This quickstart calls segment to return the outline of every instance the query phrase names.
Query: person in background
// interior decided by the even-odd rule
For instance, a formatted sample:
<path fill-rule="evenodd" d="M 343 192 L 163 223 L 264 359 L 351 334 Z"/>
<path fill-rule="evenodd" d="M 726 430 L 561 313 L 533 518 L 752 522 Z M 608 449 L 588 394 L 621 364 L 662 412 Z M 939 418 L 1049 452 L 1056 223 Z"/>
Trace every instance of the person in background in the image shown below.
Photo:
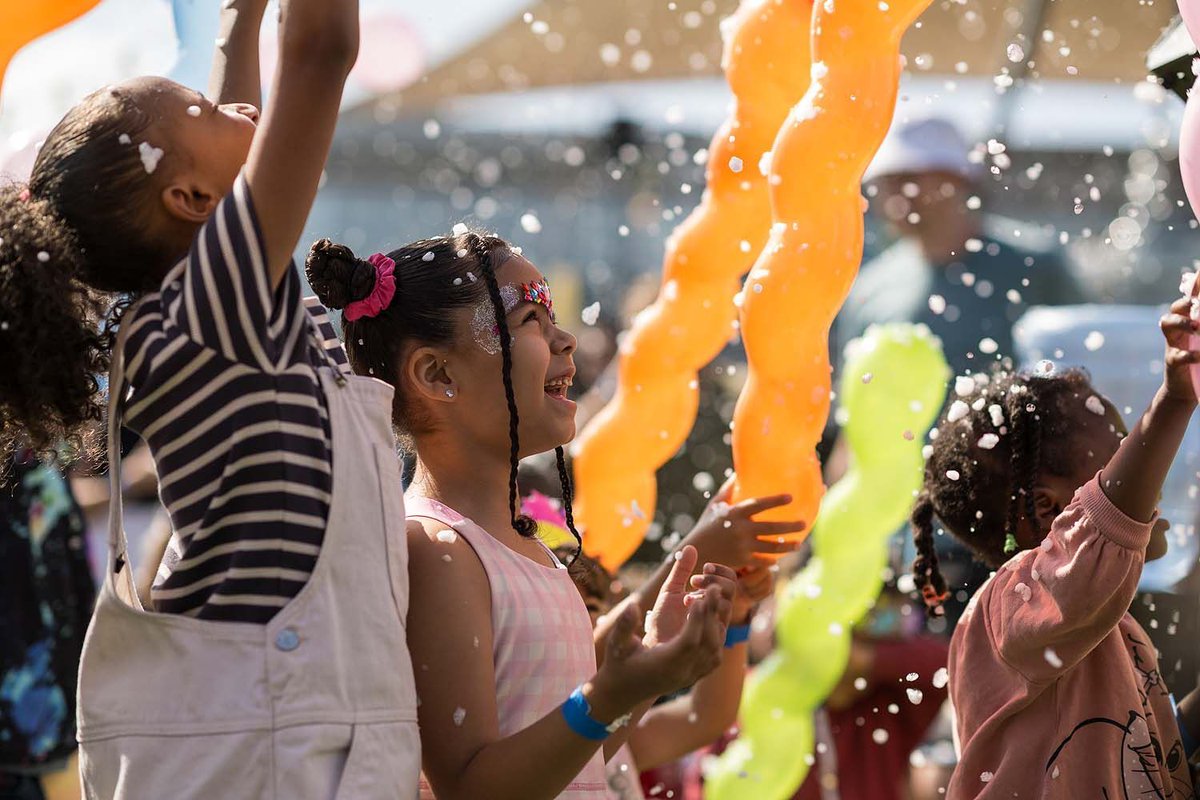
<path fill-rule="evenodd" d="M 947 359 L 955 374 L 986 369 L 990 362 L 1013 356 L 1012 325 L 1029 306 L 1070 304 L 1081 301 L 1083 295 L 1058 251 L 1036 245 L 1011 223 L 988 214 L 983 207 L 983 168 L 969 159 L 971 148 L 952 122 L 931 116 L 896 124 L 864 176 L 870 203 L 896 241 L 863 267 L 836 323 L 837 340 L 841 345 L 863 334 L 869 325 L 892 322 L 925 323 L 942 341 Z"/>

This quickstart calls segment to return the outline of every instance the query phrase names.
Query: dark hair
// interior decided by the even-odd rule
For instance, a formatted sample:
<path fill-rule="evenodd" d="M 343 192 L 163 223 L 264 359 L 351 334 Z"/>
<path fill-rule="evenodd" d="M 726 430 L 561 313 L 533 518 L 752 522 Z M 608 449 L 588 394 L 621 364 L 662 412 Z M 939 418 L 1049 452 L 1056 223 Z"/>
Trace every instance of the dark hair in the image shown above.
<path fill-rule="evenodd" d="M 96 377 L 107 370 L 116 315 L 103 324 L 117 293 L 135 293 L 146 288 L 170 266 L 172 254 L 147 230 L 148 210 L 155 200 L 154 182 L 149 179 L 136 146 L 151 124 L 151 116 L 137 107 L 128 92 L 113 87 L 92 94 L 69 112 L 48 135 L 37 156 L 28 185 L 12 182 L 0 186 L 0 352 L 4 353 L 6 380 L 0 382 L 0 450 L 25 445 L 45 450 L 64 440 L 80 443 L 79 429 L 103 415 Z"/>
<path fill-rule="evenodd" d="M 508 242 L 492 234 L 469 230 L 449 236 L 426 239 L 405 245 L 387 254 L 395 263 L 396 293 L 387 307 L 376 316 L 343 321 L 344 340 L 353 371 L 393 383 L 406 343 L 414 341 L 434 345 L 450 345 L 461 333 L 454 324 L 453 310 L 474 307 L 486 297 L 491 302 L 499 335 L 502 375 L 509 416 L 510 461 L 509 500 L 513 528 L 523 537 L 536 536 L 537 522 L 519 512 L 517 477 L 519 458 L 519 415 L 511 378 L 511 336 L 495 271 L 516 252 Z M 306 260 L 306 276 L 319 298 L 328 308 L 338 309 L 369 296 L 375 286 L 375 267 L 357 256 L 347 247 L 324 238 L 313 245 Z M 413 435 L 428 430 L 430 423 L 397 385 L 392 414 L 399 434 L 411 448 Z M 562 447 L 555 449 L 567 526 L 580 543 L 571 508 L 572 486 Z"/>
<path fill-rule="evenodd" d="M 934 517 L 989 566 L 1000 566 L 1017 548 L 1015 535 L 1023 515 L 1035 532 L 1039 531 L 1034 505 L 1034 486 L 1040 474 L 1069 475 L 1073 469 L 1072 426 L 1093 391 L 1088 374 L 1080 369 L 1057 371 L 1046 361 L 1037 372 L 1015 372 L 998 367 L 991 375 L 973 375 L 974 390 L 957 395 L 942 414 L 928 452 L 923 483 L 911 515 L 916 557 L 912 566 L 914 580 L 930 608 L 936 611 L 948 590 L 939 568 L 934 539 Z"/>

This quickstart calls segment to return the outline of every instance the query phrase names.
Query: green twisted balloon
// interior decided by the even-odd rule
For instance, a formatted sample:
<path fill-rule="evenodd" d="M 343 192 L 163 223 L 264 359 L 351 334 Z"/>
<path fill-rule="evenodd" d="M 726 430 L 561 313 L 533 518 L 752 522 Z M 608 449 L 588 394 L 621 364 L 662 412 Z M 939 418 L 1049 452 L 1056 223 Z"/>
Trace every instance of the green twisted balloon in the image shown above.
<path fill-rule="evenodd" d="M 851 631 L 873 605 L 882 587 L 890 537 L 907 517 L 923 477 L 922 439 L 941 408 L 950 374 L 939 340 L 923 325 L 896 324 L 869 328 L 864 337 L 848 346 L 840 389 L 845 436 L 853 456 L 851 468 L 823 499 L 812 538 L 813 554 L 809 564 L 780 590 L 776 627 L 778 648 L 748 679 L 740 711 L 741 735 L 706 771 L 706 797 L 716 800 L 784 800 L 792 796 L 809 770 L 803 754 L 813 752 L 813 716 L 841 678 L 848 662 Z"/>

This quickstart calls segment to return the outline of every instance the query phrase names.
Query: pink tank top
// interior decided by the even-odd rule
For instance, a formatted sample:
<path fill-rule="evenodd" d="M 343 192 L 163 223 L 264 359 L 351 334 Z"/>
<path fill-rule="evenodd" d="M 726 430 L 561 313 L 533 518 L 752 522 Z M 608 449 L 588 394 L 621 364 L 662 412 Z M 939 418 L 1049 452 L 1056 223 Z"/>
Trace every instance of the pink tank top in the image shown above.
<path fill-rule="evenodd" d="M 590 617 L 574 583 L 564 566 L 547 567 L 516 553 L 467 518 L 441 503 L 427 498 L 409 496 L 404 500 L 408 518 L 429 518 L 447 526 L 466 540 L 482 563 L 490 584 L 496 700 L 500 735 L 504 738 L 529 726 L 560 706 L 577 686 L 591 678 L 597 670 Z M 568 800 L 598 800 L 608 797 L 602 749 L 598 751 L 575 779 L 558 797 Z M 434 797 L 423 779 L 421 797 Z"/>

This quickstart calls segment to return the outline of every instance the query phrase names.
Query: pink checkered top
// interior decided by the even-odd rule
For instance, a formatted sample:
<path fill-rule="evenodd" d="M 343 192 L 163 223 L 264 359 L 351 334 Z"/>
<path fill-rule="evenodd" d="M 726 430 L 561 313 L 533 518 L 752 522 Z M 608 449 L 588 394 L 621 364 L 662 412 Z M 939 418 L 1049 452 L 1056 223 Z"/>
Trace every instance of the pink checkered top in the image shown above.
<path fill-rule="evenodd" d="M 490 584 L 492 618 L 493 654 L 500 735 L 505 738 L 529 726 L 560 706 L 576 686 L 591 678 L 597 670 L 590 617 L 568 570 L 555 560 L 556 568 L 544 566 L 508 548 L 473 522 L 442 503 L 426 498 L 409 496 L 404 500 L 408 518 L 421 517 L 441 522 L 463 537 L 475 552 L 484 568 Z M 597 800 L 608 797 L 602 750 L 597 752 L 574 781 L 560 794 L 559 798 Z M 422 796 L 429 796 L 427 787 L 422 785 Z"/>

